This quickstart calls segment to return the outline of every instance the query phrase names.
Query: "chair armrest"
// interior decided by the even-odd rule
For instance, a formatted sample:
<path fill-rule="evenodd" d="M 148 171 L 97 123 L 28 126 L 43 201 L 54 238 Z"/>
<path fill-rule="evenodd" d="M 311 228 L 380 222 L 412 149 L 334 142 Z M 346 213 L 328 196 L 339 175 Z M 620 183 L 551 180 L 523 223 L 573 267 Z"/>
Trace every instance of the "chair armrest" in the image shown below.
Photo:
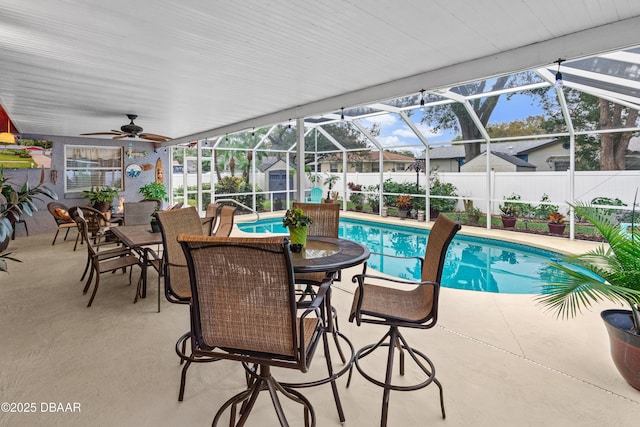
<path fill-rule="evenodd" d="M 316 316 L 323 329 L 325 329 L 323 311 L 324 307 L 323 303 L 326 295 L 332 283 L 330 279 L 322 283 L 316 293 L 316 295 L 309 305 L 304 311 L 299 318 L 299 337 L 301 345 L 302 354 L 305 354 L 304 343 L 304 321 L 309 314 L 314 313 Z"/>

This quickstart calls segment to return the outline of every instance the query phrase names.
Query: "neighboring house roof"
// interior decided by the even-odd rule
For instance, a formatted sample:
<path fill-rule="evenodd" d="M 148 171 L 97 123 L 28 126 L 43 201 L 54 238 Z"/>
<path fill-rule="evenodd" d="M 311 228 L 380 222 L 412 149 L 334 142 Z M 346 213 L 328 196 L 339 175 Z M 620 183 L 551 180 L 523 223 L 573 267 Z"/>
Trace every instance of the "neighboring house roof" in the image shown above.
<path fill-rule="evenodd" d="M 272 158 L 271 159 L 263 160 L 261 168 L 261 172 L 263 172 L 275 165 L 276 163 L 281 162 L 285 163 L 285 159 Z M 289 164 L 290 168 L 296 168 L 296 166 L 294 163 L 290 162 Z"/>
<path fill-rule="evenodd" d="M 492 151 L 491 154 L 502 159 L 511 163 L 518 167 L 536 168 L 536 165 L 532 164 L 521 159 L 515 156 L 501 152 L 496 151 Z"/>
<path fill-rule="evenodd" d="M 525 154 L 548 145 L 558 142 L 558 139 L 545 139 L 541 140 L 529 140 L 491 143 L 491 151 L 505 153 L 514 156 Z M 456 159 L 465 157 L 464 144 L 455 145 L 432 148 L 429 152 L 429 157 L 434 160 L 439 159 Z M 481 152 L 486 152 L 486 144 L 481 144 Z"/>
<path fill-rule="evenodd" d="M 377 162 L 379 159 L 379 151 L 369 151 L 364 153 L 358 151 L 358 154 L 354 155 L 351 153 L 348 154 L 348 161 L 356 161 L 350 158 L 357 156 L 357 161 L 370 162 Z M 396 161 L 405 162 L 409 161 L 412 162 L 416 160 L 413 156 L 410 156 L 393 152 L 383 151 L 383 161 Z M 326 156 L 319 160 L 319 162 L 325 162 L 342 161 L 342 158 L 337 155 L 332 154 Z"/>

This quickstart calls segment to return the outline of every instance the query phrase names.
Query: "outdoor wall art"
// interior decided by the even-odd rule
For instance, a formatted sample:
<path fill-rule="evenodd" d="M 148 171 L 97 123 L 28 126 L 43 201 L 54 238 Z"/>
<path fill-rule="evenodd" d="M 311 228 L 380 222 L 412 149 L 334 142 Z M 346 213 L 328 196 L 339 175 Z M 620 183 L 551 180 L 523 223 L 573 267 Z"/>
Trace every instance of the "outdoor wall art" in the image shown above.
<path fill-rule="evenodd" d="M 21 139 L 15 144 L 0 144 L 0 168 L 9 169 L 28 169 L 40 168 L 51 169 L 51 164 L 53 142 L 44 140 Z"/>

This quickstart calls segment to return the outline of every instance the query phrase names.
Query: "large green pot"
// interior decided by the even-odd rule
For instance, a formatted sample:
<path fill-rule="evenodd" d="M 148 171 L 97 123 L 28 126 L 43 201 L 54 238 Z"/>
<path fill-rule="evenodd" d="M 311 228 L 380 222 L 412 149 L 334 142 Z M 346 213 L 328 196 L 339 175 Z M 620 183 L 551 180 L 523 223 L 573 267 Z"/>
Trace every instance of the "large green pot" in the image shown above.
<path fill-rule="evenodd" d="M 290 247 L 292 252 L 301 252 L 306 246 L 308 227 L 295 227 L 289 226 L 290 240 Z"/>

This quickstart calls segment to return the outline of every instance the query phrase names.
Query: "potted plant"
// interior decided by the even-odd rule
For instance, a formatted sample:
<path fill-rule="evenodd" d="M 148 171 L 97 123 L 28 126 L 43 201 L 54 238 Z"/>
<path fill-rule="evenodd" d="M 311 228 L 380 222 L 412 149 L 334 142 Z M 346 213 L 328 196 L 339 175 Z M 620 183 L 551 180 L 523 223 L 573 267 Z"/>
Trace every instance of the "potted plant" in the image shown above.
<path fill-rule="evenodd" d="M 549 263 L 558 273 L 551 276 L 548 284 L 543 286 L 541 295 L 536 298 L 537 302 L 555 312 L 558 317 L 573 317 L 584 308 L 588 308 L 592 302 L 598 302 L 604 299 L 627 305 L 631 310 L 612 309 L 603 311 L 601 315 L 610 337 L 611 353 L 615 364 L 621 374 L 630 385 L 640 391 L 640 235 L 637 231 L 625 232 L 618 224 L 613 214 L 603 212 L 592 205 L 578 203 L 572 206 L 576 213 L 594 225 L 608 243 L 584 254 L 567 257 L 567 261 L 583 267 L 584 271 L 574 270 L 559 262 Z"/>
<path fill-rule="evenodd" d="M 366 201 L 369 205 L 373 213 L 378 213 L 380 208 L 379 199 L 379 185 L 372 185 L 365 187 L 365 190 L 369 192 L 365 197 Z"/>
<path fill-rule="evenodd" d="M 356 184 L 352 182 L 348 182 L 348 187 L 352 192 L 350 196 L 350 200 L 354 205 L 354 209 L 357 211 L 362 211 L 365 196 L 359 191 L 362 191 L 362 185 Z"/>
<path fill-rule="evenodd" d="M 396 206 L 398 210 L 398 216 L 403 219 L 407 217 L 407 212 L 411 209 L 412 205 L 412 197 L 408 195 L 399 195 L 396 200 Z"/>
<path fill-rule="evenodd" d="M 23 216 L 30 216 L 38 209 L 34 201 L 48 199 L 57 200 L 57 194 L 47 187 L 43 185 L 44 179 L 44 172 L 41 176 L 40 183 L 32 188 L 27 181 L 17 189 L 9 182 L 9 178 L 4 173 L 4 169 L 0 168 L 0 271 L 7 271 L 6 260 L 13 260 L 18 261 L 14 258 L 10 257 L 10 253 L 3 253 L 7 248 L 13 232 L 14 223 Z"/>
<path fill-rule="evenodd" d="M 111 207 L 114 198 L 118 196 L 118 190 L 109 186 L 105 186 L 101 187 L 99 186 L 93 187 L 92 185 L 91 190 L 84 190 L 82 193 L 84 197 L 88 198 L 94 209 L 98 210 L 101 212 L 107 212 Z"/>
<path fill-rule="evenodd" d="M 306 245 L 306 242 L 308 227 L 313 222 L 311 217 L 307 216 L 302 209 L 298 207 L 299 208 L 292 208 L 287 210 L 282 220 L 283 222 L 283 226 L 288 227 L 290 235 L 290 247 L 292 252 L 301 252 Z"/>
<path fill-rule="evenodd" d="M 337 194 L 336 197 L 332 197 L 332 193 L 331 191 L 333 187 L 337 182 L 340 178 L 339 175 L 334 175 L 327 173 L 325 178 L 323 184 L 328 186 L 328 192 L 327 199 L 325 199 L 325 203 L 333 203 L 333 201 L 337 199 Z"/>
<path fill-rule="evenodd" d="M 548 224 L 549 230 L 551 234 L 557 234 L 562 235 L 564 232 L 566 224 L 565 223 L 565 215 L 558 212 L 549 212 L 549 219 Z"/>
<path fill-rule="evenodd" d="M 517 203 L 505 201 L 504 204 L 499 205 L 499 208 L 502 213 L 501 217 L 504 228 L 514 228 L 516 223 L 518 212 L 518 205 Z M 512 194 L 512 195 L 503 200 L 521 200 L 519 195 Z"/>
<path fill-rule="evenodd" d="M 139 192 L 143 195 L 144 199 L 151 200 L 157 200 L 161 201 L 168 202 L 169 200 L 164 184 L 155 182 L 151 182 L 139 188 Z"/>

